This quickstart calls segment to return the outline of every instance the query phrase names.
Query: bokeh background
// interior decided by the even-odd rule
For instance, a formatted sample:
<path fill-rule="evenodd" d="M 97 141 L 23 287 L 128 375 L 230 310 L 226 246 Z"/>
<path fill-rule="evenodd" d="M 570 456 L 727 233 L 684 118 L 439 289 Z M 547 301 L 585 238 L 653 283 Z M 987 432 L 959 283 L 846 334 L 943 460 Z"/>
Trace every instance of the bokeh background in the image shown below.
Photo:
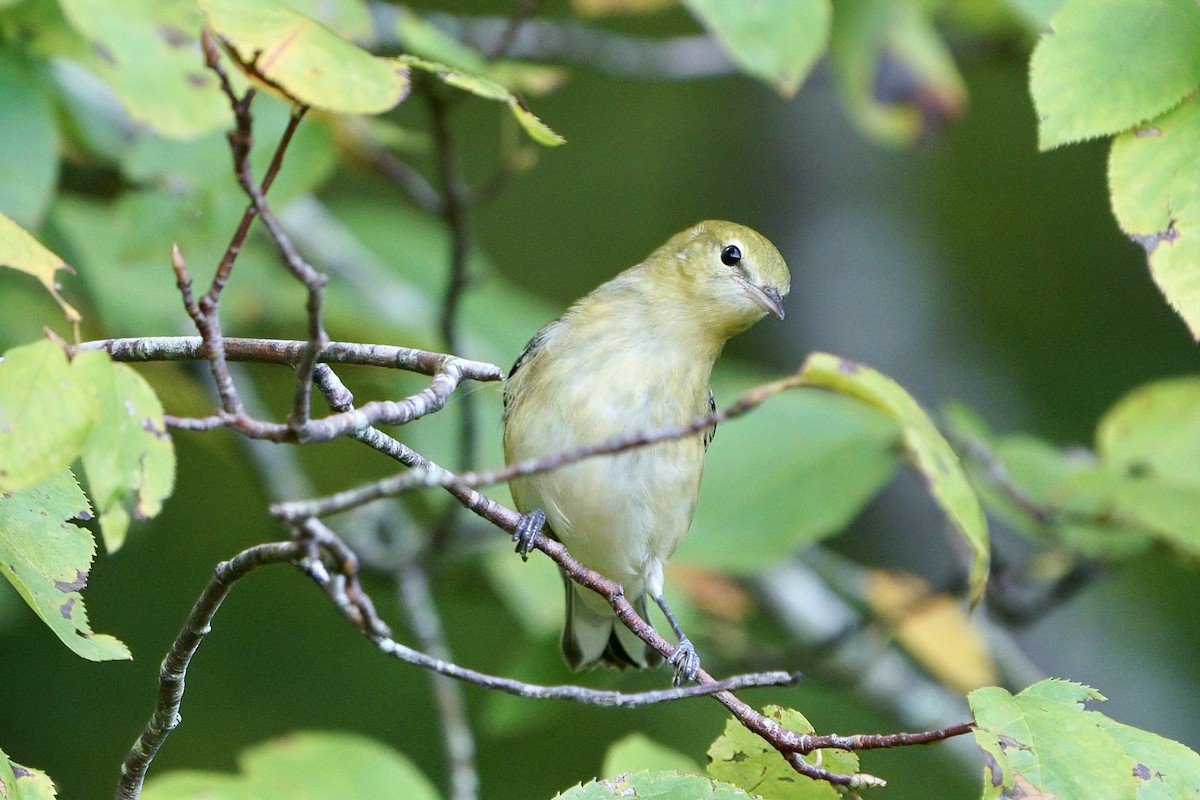
<path fill-rule="evenodd" d="M 537 114 L 567 139 L 471 213 L 476 292 L 503 285 L 519 303 L 466 310 L 468 328 L 503 327 L 500 337 L 465 336 L 462 355 L 509 364 L 525 338 L 586 290 L 639 259 L 674 231 L 702 218 L 729 218 L 752 225 L 774 240 L 792 267 L 794 286 L 785 323 L 763 324 L 728 347 L 727 362 L 753 363 L 763 377 L 793 371 L 808 351 L 823 350 L 862 361 L 895 378 L 929 409 L 959 398 L 999 432 L 1027 432 L 1059 445 L 1089 445 L 1099 415 L 1125 393 L 1144 382 L 1197 370 L 1196 345 L 1149 279 L 1144 252 L 1119 233 L 1108 206 L 1102 142 L 1038 153 L 1026 64 L 1034 33 L 1015 24 L 995 30 L 946 29 L 970 99 L 958 117 L 934 120 L 912 146 L 882 145 L 855 126 L 823 65 L 791 99 L 738 74 L 687 81 L 625 78 L 577 65 L 562 88 L 533 102 Z M 120 636 L 135 654 L 132 663 L 88 664 L 68 652 L 7 588 L 0 585 L 0 742 L 13 759 L 48 771 L 65 799 L 111 797 L 121 760 L 152 710 L 159 661 L 215 564 L 245 546 L 282 535 L 264 511 L 270 498 L 249 451 L 231 435 L 177 433 L 178 487 L 159 518 L 138 524 L 120 553 L 98 555 L 85 596 L 93 628 Z M 445 768 L 427 676 L 377 654 L 296 572 L 280 567 L 261 571 L 235 588 L 189 672 L 182 722 L 153 768 L 233 769 L 239 749 L 290 730 L 325 729 L 360 731 L 397 748 L 442 786 Z M 1077 593 L 1012 632 L 1034 672 L 1084 682 L 1108 695 L 1107 715 L 1200 748 L 1200 640 L 1197 567 L 1157 549 L 1119 566 L 1097 570 Z M 717 704 L 697 701 L 630 712 L 497 698 L 467 687 L 485 798 L 544 798 L 598 774 L 606 745 L 634 730 L 699 760 L 725 722 Z M 507 542 L 476 530 L 430 574 L 452 650 L 464 665 L 551 682 L 573 681 L 557 659 L 555 637 L 536 630 L 495 587 L 495 557 Z M 447 275 L 445 230 L 365 165 L 349 160 L 310 190 L 374 248 L 372 254 L 404 284 L 437 288 Z M 919 479 L 903 470 L 828 548 L 859 563 L 915 572 L 941 588 L 953 585 L 959 570 Z M 800 686 L 749 695 L 801 709 L 822 731 L 889 731 L 905 723 L 847 675 L 781 659 L 786 643 L 746 663 L 808 672 Z M 136 320 L 99 295 L 67 218 L 48 213 L 37 231 L 82 272 L 64 280 L 66 294 L 92 313 L 88 336 L 187 332 L 176 305 Z M 864 768 L 890 779 L 886 797 L 977 797 L 978 773 L 945 747 L 867 755 Z M 335 278 L 329 320 L 332 337 L 437 347 L 435 291 L 386 320 Z M 280 281 L 248 277 L 231 299 L 230 333 L 300 336 L 300 295 Z M 29 341 L 60 318 L 32 281 L 5 271 L 0 274 L 0 345 Z M 494 163 L 500 110 L 465 98 L 451 117 L 468 179 L 483 179 Z M 336 443 L 302 454 L 312 480 L 326 490 L 385 474 L 390 467 L 361 448 Z M 59 177 L 59 197 L 109 201 L 129 186 L 102 158 L 67 159 Z M 203 373 L 147 366 L 169 412 L 204 413 Z M 673 36 L 699 31 L 680 8 L 590 23 L 635 36 Z M 474 391 L 483 465 L 498 464 L 500 392 L 488 385 Z M 553 572 L 533 563 L 504 574 L 544 590 L 544 612 L 553 625 L 561 601 Z M 456 403 L 418 439 L 453 464 Z M 367 584 L 402 641 L 406 633 L 389 575 L 371 574 Z M 130 288 L 129 304 L 172 303 L 165 248 L 156 252 L 165 289 Z M 287 377 L 266 368 L 252 373 L 267 405 L 287 403 Z M 397 391 L 413 382 L 348 372 L 360 397 Z M 660 675 L 587 675 L 589 683 L 626 688 L 661 687 Z M 510 3 L 453 3 L 455 16 L 504 14 Z M 399 123 L 421 131 L 427 114 L 415 100 L 395 113 Z M 353 218 L 356 202 L 389 210 L 378 221 Z M 407 512 L 435 519 L 441 500 L 429 497 Z M 722 427 L 713 451 L 740 434 L 733 421 Z M 565 3 L 549 2 L 542 13 L 553 19 L 571 14 Z M 720 503 L 721 486 L 708 483 L 704 502 Z M 244 269 L 278 269 L 265 257 Z M 310 168 L 298 155 L 284 170 Z M 424 312 L 425 339 L 412 338 Z"/>

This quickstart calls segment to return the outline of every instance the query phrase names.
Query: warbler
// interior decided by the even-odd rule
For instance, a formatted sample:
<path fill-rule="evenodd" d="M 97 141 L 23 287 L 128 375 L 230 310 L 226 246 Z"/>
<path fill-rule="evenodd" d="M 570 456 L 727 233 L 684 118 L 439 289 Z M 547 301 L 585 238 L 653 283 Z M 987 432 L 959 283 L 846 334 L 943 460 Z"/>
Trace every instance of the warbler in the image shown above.
<path fill-rule="evenodd" d="M 704 221 L 676 235 L 642 261 L 590 292 L 535 335 L 512 367 L 504 387 L 504 452 L 508 464 L 563 453 L 615 437 L 685 425 L 716 410 L 710 383 L 712 367 L 727 341 L 769 313 L 782 320 L 791 277 L 783 257 L 765 237 L 745 226 L 725 221 Z M 528 519 L 544 515 L 546 533 L 562 542 L 577 560 L 622 585 L 626 597 L 645 620 L 647 595 L 659 606 L 680 641 L 671 660 L 678 682 L 695 680 L 700 660 L 663 597 L 664 565 L 689 529 L 698 500 L 705 452 L 715 431 L 710 429 L 683 438 L 588 458 L 541 473 L 509 481 L 516 506 Z M 564 577 L 567 615 L 560 645 L 568 666 L 577 671 L 600 663 L 620 668 L 660 665 L 662 656 L 620 623 L 604 598 Z"/>

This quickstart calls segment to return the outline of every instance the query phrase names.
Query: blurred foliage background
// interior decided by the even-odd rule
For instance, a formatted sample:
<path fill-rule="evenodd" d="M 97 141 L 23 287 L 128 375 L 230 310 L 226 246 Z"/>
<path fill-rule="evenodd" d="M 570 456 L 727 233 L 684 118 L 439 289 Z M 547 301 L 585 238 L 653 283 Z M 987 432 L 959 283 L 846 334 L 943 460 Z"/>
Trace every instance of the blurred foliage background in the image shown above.
<path fill-rule="evenodd" d="M 903 132 L 871 124 L 823 60 L 793 98 L 729 69 L 693 80 L 622 75 L 587 63 L 564 66 L 562 86 L 528 103 L 567 143 L 551 150 L 529 145 L 503 107 L 438 87 L 465 181 L 484 185 L 504 158 L 522 166 L 470 213 L 471 275 L 457 354 L 508 366 L 531 334 L 573 300 L 699 218 L 730 218 L 753 226 L 775 241 L 793 269 L 786 323 L 761 325 L 732 343 L 716 375 L 720 403 L 759 379 L 789 372 L 813 349 L 849 356 L 894 377 L 931 410 L 956 397 L 999 433 L 1027 432 L 1059 446 L 1089 445 L 1100 414 L 1136 385 L 1197 370 L 1195 343 L 1148 277 L 1145 253 L 1117 230 L 1105 191 L 1106 147 L 1092 142 L 1040 155 L 1026 73 L 1038 25 L 1058 3 L 966 1 L 917 4 L 958 66 L 929 76 L 880 65 L 873 92 L 917 113 Z M 177 240 L 197 277 L 206 280 L 243 208 L 220 131 L 182 144 L 131 120 L 106 85 L 66 58 L 43 59 L 66 29 L 56 2 L 0 2 L 0 207 L 74 265 L 63 292 L 84 314 L 83 338 L 190 333 L 166 256 Z M 91 664 L 72 656 L 0 582 L 0 742 L 13 759 L 47 771 L 67 798 L 110 797 L 120 762 L 152 711 L 159 661 L 215 564 L 246 546 L 284 534 L 264 511 L 271 494 L 252 451 L 230 434 L 176 433 L 178 485 L 160 518 L 136 525 L 121 552 L 97 557 L 86 596 L 93 627 L 119 636 L 134 652 L 134 662 Z M 379 656 L 293 570 L 263 570 L 235 588 L 189 673 L 182 721 L 153 768 L 232 769 L 240 749 L 288 731 L 317 728 L 363 732 L 397 748 L 443 787 L 445 767 L 427 675 Z M 724 425 L 713 447 L 697 528 L 668 579 L 710 670 L 801 669 L 807 677 L 796 689 L 755 691 L 748 699 L 800 708 L 820 731 L 885 731 L 913 726 L 901 709 L 920 697 L 886 702 L 868 678 L 888 643 L 848 664 L 835 659 L 838 637 L 797 643 L 773 620 L 756 576 L 828 531 L 792 531 L 767 552 L 744 544 L 766 540 L 797 505 L 821 502 L 790 486 L 806 447 L 804 432 L 776 428 L 796 413 L 764 414 Z M 452 246 L 446 225 L 416 205 L 370 161 L 351 125 L 316 113 L 304 122 L 271 199 L 314 264 L 332 273 L 326 326 L 334 338 L 441 349 L 437 318 Z M 1028 678 L 1054 674 L 1094 686 L 1110 697 L 1104 712 L 1121 721 L 1200 747 L 1198 572 L 1178 556 L 1153 547 L 1118 566 L 1091 565 L 1076 590 L 1005 632 Z M 430 575 L 453 654 L 461 664 L 526 679 L 632 688 L 661 687 L 667 674 L 570 676 L 556 654 L 561 587 L 544 558 L 521 566 L 504 538 L 459 513 L 454 544 L 435 561 Z M 546 797 L 597 774 L 609 743 L 637 730 L 700 761 L 726 717 L 716 704 L 699 700 L 630 712 L 518 700 L 465 687 L 485 797 Z M 911 472 L 844 460 L 845 480 L 885 489 L 813 557 L 832 586 L 856 564 L 916 573 L 940 591 L 956 590 L 961 571 L 942 534 L 942 517 Z M 223 308 L 228 335 L 303 338 L 303 295 L 278 266 L 264 237 L 250 240 Z M 887 797 L 973 797 L 979 789 L 969 745 L 869 753 L 863 767 L 890 780 Z M 702 33 L 682 7 L 593 19 L 558 1 L 541 4 L 536 18 L 646 42 Z M 0 270 L 0 347 L 35 340 L 47 324 L 67 334 L 55 305 L 28 275 Z M 390 463 L 341 441 L 299 452 L 314 487 L 325 492 L 390 473 Z M 420 90 L 384 118 L 398 159 L 438 181 L 430 111 Z M 157 365 L 140 367 L 171 414 L 202 415 L 210 408 L 204 371 Z M 462 399 L 403 433 L 413 447 L 453 468 Z M 477 17 L 504 18 L 512 2 L 411 3 L 412 8 L 452 34 Z M 478 465 L 499 465 L 499 389 L 470 387 L 478 425 Z M 358 399 L 399 396 L 421 384 L 409 376 L 345 370 Z M 266 407 L 281 415 L 289 404 L 290 374 L 261 366 L 246 370 Z M 366 583 L 402 641 L 407 635 L 390 574 L 380 569 Z M 424 531 L 443 515 L 447 501 L 430 493 L 396 508 L 397 517 Z M 272 143 L 287 116 L 285 104 L 263 95 L 256 103 L 259 142 Z M 1017 563 L 1031 547 L 996 526 L 1000 558 Z M 840 404 L 809 425 L 837 426 L 857 412 Z M 711 570 L 741 552 L 734 579 Z M 809 610 L 829 623 L 835 613 L 809 597 Z"/>

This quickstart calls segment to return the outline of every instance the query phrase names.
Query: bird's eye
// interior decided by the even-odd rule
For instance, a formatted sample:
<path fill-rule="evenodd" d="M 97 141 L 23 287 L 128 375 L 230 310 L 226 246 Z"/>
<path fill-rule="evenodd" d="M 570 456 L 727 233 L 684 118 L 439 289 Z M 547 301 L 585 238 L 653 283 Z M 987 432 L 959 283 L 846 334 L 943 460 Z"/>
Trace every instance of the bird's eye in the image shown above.
<path fill-rule="evenodd" d="M 723 263 L 728 266 L 735 266 L 742 260 L 742 254 L 740 248 L 735 245 L 730 244 L 725 246 L 721 252 L 721 259 Z"/>

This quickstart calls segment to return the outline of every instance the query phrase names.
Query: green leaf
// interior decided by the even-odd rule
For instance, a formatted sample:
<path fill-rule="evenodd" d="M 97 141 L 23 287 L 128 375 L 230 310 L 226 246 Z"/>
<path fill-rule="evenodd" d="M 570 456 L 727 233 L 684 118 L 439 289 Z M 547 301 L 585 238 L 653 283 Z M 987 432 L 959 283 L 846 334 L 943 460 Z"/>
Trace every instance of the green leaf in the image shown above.
<path fill-rule="evenodd" d="M 123 543 L 131 517 L 145 519 L 157 515 L 174 485 L 175 461 L 173 446 L 164 424 L 162 407 L 152 388 L 127 364 L 114 364 L 104 384 L 99 387 L 99 417 L 82 456 L 82 462 L 108 552 L 115 552 Z"/>
<path fill-rule="evenodd" d="M 57 794 L 53 783 L 47 775 L 39 770 L 27 768 L 9 760 L 4 751 L 0 749 L 0 798 L 7 800 L 54 800 Z"/>
<path fill-rule="evenodd" d="M 1066 0 L 1007 0 L 1007 4 L 1031 26 L 1037 30 L 1041 30 L 1049 27 L 1050 21 L 1053 16 L 1063 5 Z"/>
<path fill-rule="evenodd" d="M 131 658 L 129 651 L 123 643 L 109 635 L 91 633 L 80 591 L 86 586 L 89 570 L 95 551 L 95 541 L 87 530 L 72 524 L 69 520 L 89 518 L 90 512 L 87 500 L 70 471 L 64 471 L 31 488 L 0 495 L 0 571 L 36 613 L 72 651 L 84 658 L 95 661 Z"/>
<path fill-rule="evenodd" d="M 503 85 L 489 78 L 456 70 L 446 65 L 412 56 L 402 56 L 395 60 L 400 63 L 435 75 L 446 84 L 483 98 L 506 104 L 520 125 L 533 140 L 545 146 L 559 146 L 567 141 L 551 129 L 527 107 L 520 98 Z"/>
<path fill-rule="evenodd" d="M 239 0 L 198 0 L 210 27 L 222 40 L 242 71 L 266 89 L 295 102 L 337 113 L 374 114 L 389 110 L 405 98 L 409 90 L 408 70 L 391 59 L 378 58 L 339 36 L 321 24 L 275 0 L 259 0 L 252 4 Z"/>
<path fill-rule="evenodd" d="M 1141 554 L 1153 542 L 1149 535 L 1126 520 L 1115 519 L 1108 513 L 1098 514 L 1096 507 L 1102 501 L 1092 500 L 1092 519 L 1087 517 L 1087 509 L 1074 499 L 1074 485 L 1079 474 L 1096 472 L 1096 463 L 1091 454 L 1075 449 L 1061 450 L 1048 442 L 1025 434 L 995 438 L 982 422 L 961 405 L 949 404 L 942 412 L 949 434 L 964 457 L 969 473 L 989 512 L 1029 538 L 1093 558 L 1122 559 Z"/>
<path fill-rule="evenodd" d="M 1096 797 L 1177 798 L 1193 797 L 1200 782 L 1200 756 L 1176 742 L 1114 722 L 1098 712 L 1083 710 L 1084 701 L 1105 699 L 1087 686 L 1053 679 L 1033 685 L 1014 697 L 998 686 L 975 690 L 968 697 L 977 725 L 975 736 L 989 762 L 984 781 L 993 791 L 984 796 L 997 796 L 1002 787 L 1006 797 L 1053 797 L 1059 800 L 1089 800 Z"/>
<path fill-rule="evenodd" d="M 745 416 L 721 425 L 706 457 L 705 476 L 695 520 L 677 555 L 678 560 L 710 566 L 725 572 L 749 573 L 759 570 L 803 546 L 842 531 L 892 476 L 896 463 L 892 453 L 900 432 L 891 419 L 853 400 L 808 388 L 780 394 Z M 752 384 L 749 375 L 740 375 L 736 388 L 730 385 L 728 366 L 718 371 L 716 386 L 718 405 L 727 404 Z"/>
<path fill-rule="evenodd" d="M 833 21 L 829 58 L 834 78 L 853 120 L 864 132 L 885 144 L 909 146 L 943 119 L 957 116 L 965 109 L 967 98 L 966 86 L 947 48 L 931 20 L 929 4 L 905 0 L 842 0 Z"/>
<path fill-rule="evenodd" d="M 1182 744 L 1158 735 L 1114 721 L 1094 711 L 1088 713 L 1096 722 L 1097 726 L 1109 734 L 1131 759 L 1134 776 L 1137 782 L 1137 800 L 1193 800 L 1200 789 L 1200 755 Z"/>
<path fill-rule="evenodd" d="M 632 733 L 617 741 L 609 746 L 600 775 L 606 778 L 615 778 L 619 775 L 649 771 L 667 771 L 686 774 L 702 772 L 698 765 L 690 758 L 677 751 L 658 743 L 641 733 Z"/>
<path fill-rule="evenodd" d="M 1066 510 L 1088 515 L 1097 519 L 1111 519 L 1122 525 L 1133 526 L 1171 545 L 1181 552 L 1194 557 L 1200 555 L 1200 486 L 1176 483 L 1170 480 L 1125 475 L 1102 465 L 1097 468 L 1076 473 L 1063 489 Z"/>
<path fill-rule="evenodd" d="M 721 736 L 716 739 L 708 751 L 709 761 L 707 770 L 712 777 L 735 785 L 764 800 L 836 800 L 843 795 L 831 784 L 814 780 L 796 772 L 773 747 L 734 719 L 729 719 Z M 803 759 L 838 774 L 857 774 L 859 770 L 858 755 L 850 751 L 828 749 L 812 752 Z M 766 706 L 762 713 L 789 730 L 800 733 L 814 733 L 812 725 L 797 711 L 776 706 Z"/>
<path fill-rule="evenodd" d="M 404 798 L 408 800 L 439 800 L 436 789 L 405 756 L 372 739 L 352 734 L 328 732 L 298 732 L 255 746 L 239 757 L 240 775 L 193 771 L 168 773 L 148 781 L 143 794 L 144 800 L 247 800 L 259 798 L 287 798 L 291 800 L 327 800 L 331 798 Z"/>
<path fill-rule="evenodd" d="M 923 410 L 903 388 L 889 378 L 867 367 L 824 353 L 813 353 L 800 370 L 806 384 L 832 390 L 861 400 L 883 411 L 901 424 L 904 446 L 910 459 L 927 480 L 932 496 L 941 506 L 972 553 L 969 580 L 969 595 L 973 604 L 981 599 L 986 585 L 990 556 L 987 524 L 977 497 L 955 453 Z"/>
<path fill-rule="evenodd" d="M 203 20 L 193 0 L 131 0 L 123 4 L 118 14 L 108 0 L 62 0 L 61 5 L 71 24 L 88 38 L 95 56 L 92 67 L 112 84 L 133 119 L 167 136 L 185 139 L 231 124 L 232 118 L 227 101 L 219 90 L 216 76 L 206 69 L 197 43 Z"/>
<path fill-rule="evenodd" d="M 574 787 L 555 796 L 555 800 L 620 800 L 624 798 L 652 798 L 656 800 L 694 800 L 699 797 L 708 800 L 743 800 L 751 796 L 738 788 L 695 775 L 682 775 L 672 772 L 641 772 L 620 776 L 614 779 L 594 781 Z"/>
<path fill-rule="evenodd" d="M 1030 66 L 1030 86 L 1039 121 L 1039 148 L 1045 150 L 1076 141 L 1116 133 L 1163 114 L 1200 85 L 1200 49 L 1194 46 L 1200 38 L 1200 7 L 1192 0 L 1069 0 L 1051 20 L 1051 30 L 1042 36 L 1033 53 Z"/>
<path fill-rule="evenodd" d="M 1105 413 L 1097 427 L 1096 446 L 1098 455 L 1111 468 L 1142 478 L 1152 477 L 1175 483 L 1184 483 L 1200 487 L 1200 377 L 1188 376 L 1145 384 L 1129 393 Z"/>
<path fill-rule="evenodd" d="M 206 191 L 234 196 L 243 207 L 246 202 L 233 180 L 230 150 L 225 132 L 217 131 L 186 142 L 150 135 L 140 135 L 120 161 L 122 173 L 130 180 L 140 184 L 153 184 L 172 197 L 185 196 L 197 203 Z M 328 125 L 324 119 L 309 117 L 294 132 L 287 149 L 286 168 L 279 172 L 269 191 L 268 198 L 274 208 L 281 209 L 289 202 L 316 189 L 331 175 L 336 165 L 336 148 Z M 255 175 L 265 174 L 274 153 L 274 149 L 291 117 L 291 106 L 272 97 L 264 97 L 255 102 L 254 124 L 255 138 L 260 145 L 251 150 L 251 165 Z M 188 219 L 165 245 L 178 240 L 196 221 Z"/>
<path fill-rule="evenodd" d="M 533 94 L 544 94 L 558 87 L 566 77 L 564 71 L 557 68 L 506 60 L 489 60 L 480 51 L 453 38 L 408 9 L 400 8 L 397 15 L 396 32 L 403 51 L 426 61 L 444 65 L 448 68 L 479 76 L 495 82 L 514 92 L 527 92 Z"/>
<path fill-rule="evenodd" d="M 43 246 L 31 235 L 4 214 L 0 213 L 0 266 L 7 266 L 29 274 L 37 278 L 57 302 L 70 322 L 77 323 L 81 318 L 80 314 L 60 296 L 55 276 L 59 269 L 69 269 L 68 265 L 58 256 Z"/>
<path fill-rule="evenodd" d="M 1200 97 L 1194 96 L 1177 108 L 1146 126 L 1122 134 L 1114 140 L 1109 159 L 1109 187 L 1114 213 L 1121 228 L 1147 251 L 1151 275 L 1169 303 L 1185 321 L 1194 338 L 1200 340 Z"/>
<path fill-rule="evenodd" d="M 58 175 L 58 161 L 53 111 L 47 87 L 40 70 L 35 70 L 9 50 L 0 50 L 0 96 L 5 99 L 0 105 L 0 141 L 6 144 L 0 151 L 0 211 L 26 226 L 36 226 L 40 221 L 53 193 Z"/>
<path fill-rule="evenodd" d="M 63 348 L 49 340 L 9 349 L 0 365 L 0 491 L 18 491 L 32 486 L 66 469 L 80 454 L 90 434 L 98 413 L 94 382 L 102 378 L 108 359 L 104 353 L 82 353 L 69 362 Z"/>
<path fill-rule="evenodd" d="M 370 9 L 364 0 L 283 0 L 285 5 L 295 11 L 317 21 L 343 38 L 353 41 L 362 42 L 373 41 L 375 37 L 375 28 Z"/>
<path fill-rule="evenodd" d="M 730 3 L 723 0 L 684 0 L 684 4 L 717 39 L 740 70 L 773 86 L 784 96 L 794 95 L 828 45 L 832 10 L 829 0 L 758 0 L 752 3 Z"/>

